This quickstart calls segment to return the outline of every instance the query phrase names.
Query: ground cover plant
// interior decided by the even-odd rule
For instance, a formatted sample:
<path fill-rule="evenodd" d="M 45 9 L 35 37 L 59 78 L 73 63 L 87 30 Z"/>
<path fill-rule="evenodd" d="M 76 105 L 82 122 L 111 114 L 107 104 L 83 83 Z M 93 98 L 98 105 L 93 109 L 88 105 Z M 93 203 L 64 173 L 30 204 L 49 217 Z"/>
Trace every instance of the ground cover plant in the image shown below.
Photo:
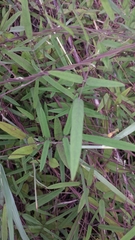
<path fill-rule="evenodd" d="M 135 239 L 135 143 L 135 111 L 135 40 L 135 1 L 123 0 L 91 0 L 77 1 L 23 0 L 13 1 L 0 1 L 0 197 L 1 239 L 21 239 L 25 240 L 30 239 L 59 240 L 120 239 L 124 240 Z"/>

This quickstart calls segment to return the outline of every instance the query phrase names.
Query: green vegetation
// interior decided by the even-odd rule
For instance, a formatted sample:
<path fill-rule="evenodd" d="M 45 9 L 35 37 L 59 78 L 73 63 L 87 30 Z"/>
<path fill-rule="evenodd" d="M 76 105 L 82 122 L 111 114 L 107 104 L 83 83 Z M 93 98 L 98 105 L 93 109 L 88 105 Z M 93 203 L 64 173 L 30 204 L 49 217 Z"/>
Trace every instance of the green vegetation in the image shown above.
<path fill-rule="evenodd" d="M 0 208 L 1 228 L 0 239 L 5 240 L 23 239 L 64 240 L 111 240 L 116 239 L 127 240 L 134 239 L 135 235 L 135 143 L 135 111 L 135 2 L 128 0 L 77 0 L 54 1 L 2 0 L 0 4 L 0 134 Z"/>

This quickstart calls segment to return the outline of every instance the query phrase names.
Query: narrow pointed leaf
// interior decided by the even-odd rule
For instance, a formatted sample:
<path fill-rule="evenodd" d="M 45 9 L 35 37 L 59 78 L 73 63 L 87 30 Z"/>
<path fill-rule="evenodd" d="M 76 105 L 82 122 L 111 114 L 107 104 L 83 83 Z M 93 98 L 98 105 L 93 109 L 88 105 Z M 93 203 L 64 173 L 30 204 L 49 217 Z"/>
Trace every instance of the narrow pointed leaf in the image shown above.
<path fill-rule="evenodd" d="M 74 96 L 70 90 L 64 87 L 52 78 L 48 76 L 45 76 L 42 78 L 55 88 L 64 94 L 72 99 L 74 98 Z"/>
<path fill-rule="evenodd" d="M 67 120 L 65 126 L 63 130 L 63 133 L 64 135 L 68 135 L 70 133 L 71 127 L 71 122 L 72 110 L 72 106 L 69 111 Z"/>
<path fill-rule="evenodd" d="M 100 199 L 99 204 L 99 213 L 103 220 L 105 217 L 105 203 L 103 199 Z"/>
<path fill-rule="evenodd" d="M 85 192 L 82 194 L 79 204 L 78 209 L 78 214 L 80 212 L 86 203 L 86 195 L 87 193 L 87 197 L 88 197 L 89 191 L 90 190 L 86 189 L 86 193 Z"/>
<path fill-rule="evenodd" d="M 103 137 L 99 136 L 90 135 L 84 134 L 83 136 L 83 140 L 91 142 L 98 144 L 103 144 L 103 145 L 118 149 L 124 150 L 135 151 L 135 145 L 131 143 L 124 141 L 108 138 Z"/>
<path fill-rule="evenodd" d="M 70 164 L 71 180 L 74 180 L 75 176 L 76 175 L 79 164 L 80 157 L 81 153 L 82 140 L 83 128 L 84 108 L 84 104 L 82 100 L 78 98 L 76 98 L 73 103 L 72 116 L 71 136 L 70 141 Z"/>
<path fill-rule="evenodd" d="M 101 0 L 102 5 L 105 11 L 112 21 L 114 20 L 114 13 L 108 0 Z"/>
<path fill-rule="evenodd" d="M 104 79 L 100 79 L 91 77 L 90 76 L 87 80 L 86 84 L 91 87 L 97 87 L 95 88 L 105 87 L 109 88 L 110 87 L 122 87 L 125 85 L 122 83 L 117 81 L 113 81 Z"/>
<path fill-rule="evenodd" d="M 47 119 L 45 112 L 42 107 L 41 104 L 38 104 L 37 108 L 36 109 L 38 118 L 42 132 L 43 137 L 50 138 L 50 132 L 48 124 Z"/>
<path fill-rule="evenodd" d="M 6 207 L 8 219 L 8 226 L 10 239 L 15 239 L 14 236 L 14 228 L 13 221 L 14 221 L 16 228 L 20 234 L 21 239 L 24 240 L 29 240 L 29 239 L 23 227 L 22 223 L 20 219 L 19 213 L 16 207 L 13 196 L 10 190 L 6 176 L 3 168 L 1 164 L 0 165 L 0 184 L 1 182 L 0 186 L 2 186 L 2 192 L 5 198 Z"/>
<path fill-rule="evenodd" d="M 25 116 L 31 120 L 34 120 L 34 117 L 31 113 L 24 109 L 19 107 L 16 108 Z"/>
<path fill-rule="evenodd" d="M 121 240 L 129 240 L 133 239 L 133 238 L 135 235 L 135 225 L 130 231 L 129 230 L 127 234 L 126 232 L 126 235 L 121 238 Z"/>
<path fill-rule="evenodd" d="M 43 147 L 42 154 L 40 162 L 40 171 L 42 171 L 46 163 L 46 159 L 47 157 L 50 144 L 50 141 L 48 140 L 46 140 Z"/>
<path fill-rule="evenodd" d="M 12 15 L 5 23 L 3 27 L 3 30 L 6 31 L 16 20 L 21 14 L 21 11 L 18 11 L 18 12 Z"/>
<path fill-rule="evenodd" d="M 62 79 L 73 82 L 74 83 L 82 83 L 83 79 L 81 76 L 76 74 L 72 74 L 71 72 L 65 71 L 66 72 L 60 71 L 49 71 L 49 74 L 53 76 L 55 76 Z"/>
<path fill-rule="evenodd" d="M 65 154 L 68 166 L 70 165 L 70 146 L 69 141 L 67 137 L 64 137 L 62 140 Z"/>
<path fill-rule="evenodd" d="M 63 136 L 62 132 L 62 128 L 61 123 L 59 119 L 60 118 L 55 118 L 54 123 L 54 135 L 56 140 L 61 140 L 62 138 L 62 134 Z"/>
<path fill-rule="evenodd" d="M 17 54 L 10 51 L 4 50 L 4 54 L 5 52 L 7 56 L 8 55 L 11 59 L 15 61 L 15 63 L 16 63 L 28 72 L 32 74 L 33 73 L 35 73 L 35 71 L 33 67 L 29 62 L 29 61 L 25 59 Z"/>
<path fill-rule="evenodd" d="M 59 156 L 61 160 L 67 168 L 68 166 L 67 161 L 65 153 L 64 148 L 62 143 L 58 143 L 56 146 L 56 148 L 58 152 Z"/>
<path fill-rule="evenodd" d="M 78 186 L 81 184 L 78 182 L 60 182 L 62 183 L 57 183 L 52 185 L 46 188 L 49 189 L 55 189 L 60 188 L 73 187 Z"/>
<path fill-rule="evenodd" d="M 32 27 L 30 15 L 30 12 L 28 4 L 28 0 L 23 0 L 22 2 L 21 0 L 22 8 L 22 20 L 25 30 L 26 35 L 28 39 L 32 39 Z"/>
<path fill-rule="evenodd" d="M 8 238 L 8 226 L 7 222 L 8 222 L 7 218 L 7 214 L 6 205 L 4 205 L 2 217 L 2 224 L 1 228 L 2 240 L 7 240 Z"/>

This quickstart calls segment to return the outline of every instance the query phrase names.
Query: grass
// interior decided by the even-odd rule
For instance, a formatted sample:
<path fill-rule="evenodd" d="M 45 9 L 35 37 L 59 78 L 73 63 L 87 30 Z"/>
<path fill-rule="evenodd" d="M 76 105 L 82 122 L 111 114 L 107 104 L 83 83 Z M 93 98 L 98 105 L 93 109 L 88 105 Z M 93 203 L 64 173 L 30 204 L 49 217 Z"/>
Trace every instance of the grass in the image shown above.
<path fill-rule="evenodd" d="M 109 240 L 118 239 L 127 240 L 135 238 L 135 199 L 134 189 L 135 181 L 135 163 L 134 158 L 135 146 L 134 134 L 135 130 L 134 115 L 135 99 L 134 95 L 135 87 L 134 67 L 135 31 L 134 25 L 135 19 L 135 5 L 133 1 L 110 0 L 70 1 L 17 1 L 0 1 L 0 122 L 0 198 L 1 240 L 27 239 L 90 240 L 98 239 Z"/>

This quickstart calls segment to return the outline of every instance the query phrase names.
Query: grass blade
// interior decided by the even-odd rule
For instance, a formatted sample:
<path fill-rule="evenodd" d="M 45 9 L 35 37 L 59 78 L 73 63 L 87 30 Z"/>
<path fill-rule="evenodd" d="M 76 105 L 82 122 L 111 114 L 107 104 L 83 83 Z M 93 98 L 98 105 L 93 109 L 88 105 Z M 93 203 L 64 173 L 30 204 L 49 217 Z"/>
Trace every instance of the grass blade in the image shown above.
<path fill-rule="evenodd" d="M 107 180 L 99 173 L 95 170 L 94 171 L 94 177 L 95 177 L 105 185 L 113 192 L 124 201 L 122 202 L 128 202 L 130 204 L 135 206 L 135 203 L 134 203 L 121 192 L 112 184 Z M 90 171 L 91 167 L 88 166 L 90 165 L 88 165 L 83 161 L 81 161 L 81 163 L 82 167 L 88 171 Z"/>
<path fill-rule="evenodd" d="M 6 205 L 7 209 L 8 222 L 9 232 L 9 238 L 12 240 L 14 240 L 14 236 L 13 219 L 19 232 L 21 236 L 22 240 L 29 240 L 29 239 L 23 228 L 22 223 L 20 219 L 18 211 L 15 204 L 14 199 L 10 190 L 5 173 L 3 168 L 1 164 L 0 165 L 0 177 L 1 181 L 0 182 L 2 185 L 2 191 L 5 198 Z"/>
<path fill-rule="evenodd" d="M 22 7 L 22 22 L 24 26 L 26 35 L 28 39 L 32 39 L 33 34 L 32 33 L 32 28 L 30 14 L 28 3 L 28 2 L 27 0 L 23 0 L 21 1 Z"/>
<path fill-rule="evenodd" d="M 71 187 L 75 186 L 73 187 L 78 186 L 81 184 L 78 182 L 63 182 L 55 184 L 54 184 L 46 188 L 49 189 L 54 189 L 61 188 Z"/>
<path fill-rule="evenodd" d="M 110 5 L 108 0 L 101 0 L 102 5 L 105 11 L 112 21 L 114 21 L 114 13 Z"/>
<path fill-rule="evenodd" d="M 46 163 L 46 159 L 47 157 L 50 144 L 50 141 L 48 140 L 46 140 L 43 147 L 42 154 L 40 162 L 40 171 L 42 171 Z"/>
<path fill-rule="evenodd" d="M 57 197 L 63 190 L 63 188 L 56 190 L 47 194 L 44 194 L 38 197 L 38 207 L 42 206 L 47 203 L 51 201 L 53 199 Z M 26 210 L 29 211 L 35 210 L 35 203 L 31 203 L 33 204 L 30 204 L 26 206 Z"/>
<path fill-rule="evenodd" d="M 60 118 L 55 118 L 54 121 L 54 135 L 55 139 L 59 141 L 60 140 L 61 140 L 63 136 L 62 133 L 62 128 L 61 123 L 59 119 Z"/>
<path fill-rule="evenodd" d="M 117 81 L 113 81 L 102 79 L 97 78 L 89 77 L 87 80 L 86 84 L 91 87 L 98 87 L 96 88 L 105 87 L 109 88 L 112 87 L 122 87 L 125 85 L 122 83 Z"/>
<path fill-rule="evenodd" d="M 57 82 L 50 77 L 49 76 L 45 76 L 43 77 L 45 80 L 46 81 L 51 85 L 57 89 L 61 92 L 66 95 L 72 99 L 74 98 L 74 96 L 69 89 L 67 89 Z"/>
<path fill-rule="evenodd" d="M 99 213 L 102 219 L 106 218 L 105 217 L 105 203 L 103 199 L 100 199 L 99 204 Z"/>
<path fill-rule="evenodd" d="M 73 82 L 74 83 L 82 83 L 83 79 L 80 75 L 69 73 L 71 72 L 64 71 L 66 72 L 60 71 L 49 71 L 49 74 L 56 77 L 69 81 Z"/>
<path fill-rule="evenodd" d="M 2 240 L 7 240 L 8 238 L 8 229 L 7 218 L 7 214 L 6 205 L 4 205 L 2 217 L 2 225 L 1 230 L 2 236 Z"/>
<path fill-rule="evenodd" d="M 133 239 L 133 238 L 135 235 L 135 225 L 125 236 L 120 239 L 123 240 L 129 240 Z"/>
<path fill-rule="evenodd" d="M 135 151 L 135 146 L 134 144 L 123 141 L 121 141 L 113 139 L 103 137 L 99 136 L 90 135 L 84 134 L 83 136 L 83 140 L 90 142 L 92 142 L 98 144 L 102 144 L 106 146 L 112 147 L 118 149 L 124 150 Z"/>
<path fill-rule="evenodd" d="M 39 103 L 36 109 L 38 118 L 42 132 L 43 137 L 50 138 L 50 132 L 48 124 L 47 119 L 45 112 L 42 107 L 40 103 Z"/>
<path fill-rule="evenodd" d="M 10 51 L 4 50 L 4 53 L 7 53 L 5 54 L 11 58 L 11 59 L 15 61 L 16 64 L 18 64 L 24 69 L 28 72 L 32 74 L 33 73 L 35 73 L 35 71 L 31 64 L 28 62 L 30 61 L 28 61 L 22 57 L 18 55 L 17 54 Z"/>
<path fill-rule="evenodd" d="M 16 13 L 12 16 L 10 16 L 12 17 L 7 20 L 2 28 L 5 32 L 16 20 L 21 14 L 20 10 L 19 12 Z"/>
<path fill-rule="evenodd" d="M 84 109 L 84 104 L 82 100 L 78 98 L 76 98 L 73 103 L 72 116 L 71 136 L 70 141 L 70 164 L 71 180 L 74 180 L 79 164 L 80 156 L 81 152 L 82 140 L 83 127 Z"/>

